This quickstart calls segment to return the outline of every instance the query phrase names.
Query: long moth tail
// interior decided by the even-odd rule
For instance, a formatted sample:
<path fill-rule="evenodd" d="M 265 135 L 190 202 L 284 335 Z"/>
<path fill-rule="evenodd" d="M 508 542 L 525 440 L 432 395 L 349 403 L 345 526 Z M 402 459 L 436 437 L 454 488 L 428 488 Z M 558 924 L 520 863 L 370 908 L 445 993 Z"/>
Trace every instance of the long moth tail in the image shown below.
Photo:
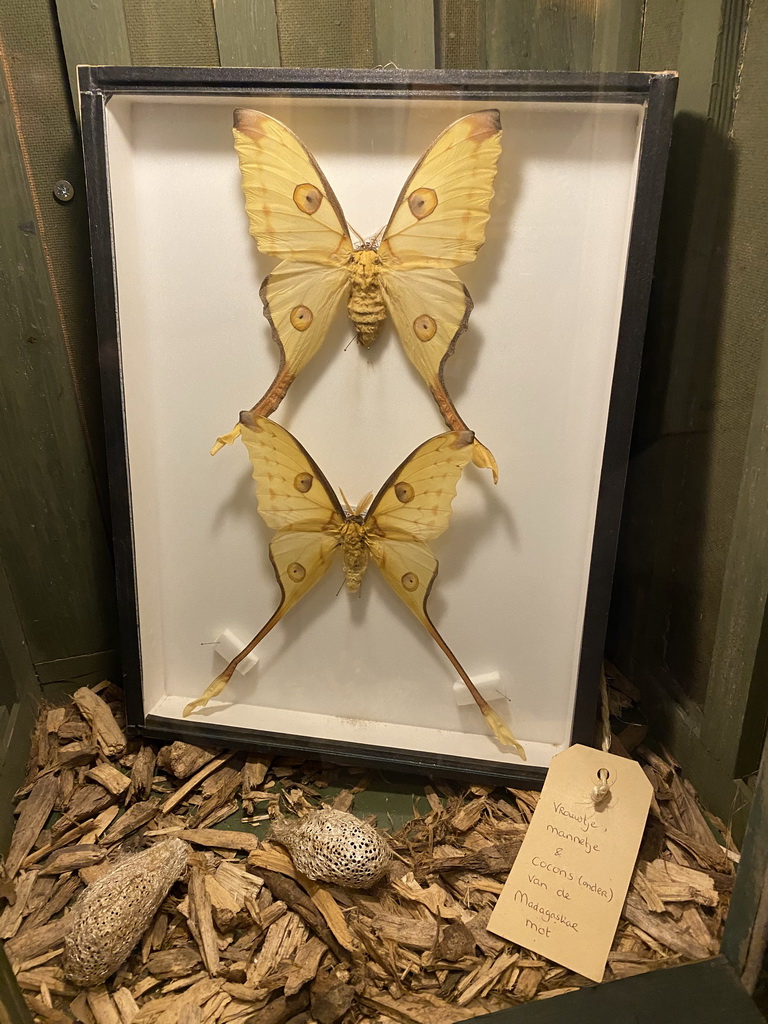
<path fill-rule="evenodd" d="M 498 466 L 494 456 L 489 449 L 482 444 L 479 440 L 474 439 L 472 460 L 474 465 L 482 469 L 486 468 L 491 470 L 493 476 L 494 484 L 498 483 Z"/>
<path fill-rule="evenodd" d="M 263 396 L 250 410 L 251 415 L 269 417 L 280 404 L 296 375 L 290 367 L 283 365 L 270 386 Z M 210 451 L 210 455 L 214 455 L 226 445 L 231 445 L 241 433 L 241 426 L 239 422 L 231 431 L 218 437 Z"/>
<path fill-rule="evenodd" d="M 503 746 L 511 746 L 523 761 L 527 761 L 527 757 L 522 746 L 499 716 L 491 707 L 476 687 L 450 648 L 425 613 L 423 621 L 432 637 L 447 657 L 467 687 L 470 693 L 478 706 L 495 737 Z"/>
<path fill-rule="evenodd" d="M 212 456 L 217 454 L 224 446 L 233 444 L 237 437 L 240 436 L 241 430 L 239 422 L 232 430 L 225 434 L 219 436 L 210 451 Z"/>
<path fill-rule="evenodd" d="M 452 430 L 466 430 L 470 429 L 461 418 L 453 402 L 446 389 L 441 376 L 437 376 L 431 380 L 427 380 L 431 392 L 448 427 Z M 482 469 L 490 469 L 493 476 L 494 484 L 498 483 L 498 466 L 495 458 L 489 449 L 475 438 L 472 457 L 473 464 Z"/>
<path fill-rule="evenodd" d="M 209 701 L 220 694 L 230 680 L 237 667 L 243 659 L 249 655 L 258 644 L 271 630 L 282 617 L 285 610 L 284 601 L 268 621 L 250 642 L 227 666 L 222 673 L 213 680 L 200 697 L 187 704 L 183 710 L 183 717 L 187 717 L 198 709 L 206 706 Z"/>

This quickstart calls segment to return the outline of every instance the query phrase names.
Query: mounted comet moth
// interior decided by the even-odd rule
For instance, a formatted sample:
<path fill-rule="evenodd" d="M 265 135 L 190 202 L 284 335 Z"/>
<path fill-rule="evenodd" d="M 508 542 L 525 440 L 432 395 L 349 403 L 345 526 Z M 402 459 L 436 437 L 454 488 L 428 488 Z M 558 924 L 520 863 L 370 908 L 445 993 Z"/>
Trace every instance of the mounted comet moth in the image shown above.
<path fill-rule="evenodd" d="M 401 464 L 373 498 L 369 493 L 355 508 L 340 500 L 313 459 L 289 432 L 268 418 L 241 413 L 241 436 L 247 448 L 257 486 L 258 512 L 274 533 L 270 543 L 270 557 L 281 592 L 280 604 L 264 626 L 202 694 L 183 709 L 186 717 L 222 692 L 241 660 L 246 657 L 292 607 L 326 574 L 340 552 L 347 590 L 358 591 L 369 562 L 373 560 L 392 589 L 409 608 L 451 662 L 472 695 L 496 739 L 526 760 L 525 752 L 501 718 L 484 699 L 428 616 L 427 601 L 438 571 L 438 561 L 426 542 L 440 536 L 448 526 L 457 483 L 473 452 L 474 435 L 469 431 L 453 431 L 435 436 L 422 444 Z"/>

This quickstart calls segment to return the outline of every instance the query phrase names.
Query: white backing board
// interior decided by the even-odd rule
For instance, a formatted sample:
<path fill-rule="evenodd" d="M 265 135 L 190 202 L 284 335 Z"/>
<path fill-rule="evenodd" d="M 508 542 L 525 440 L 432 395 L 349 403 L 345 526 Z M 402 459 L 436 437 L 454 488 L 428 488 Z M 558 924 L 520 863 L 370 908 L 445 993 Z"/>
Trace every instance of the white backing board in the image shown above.
<path fill-rule="evenodd" d="M 213 643 L 226 628 L 247 642 L 265 622 L 280 600 L 267 552 L 270 532 L 258 516 L 247 454 L 240 442 L 211 458 L 209 448 L 267 388 L 279 362 L 257 291 L 275 261 L 259 253 L 249 233 L 230 125 L 234 106 L 258 108 L 288 124 L 314 153 L 355 230 L 370 237 L 386 222 L 407 174 L 428 144 L 455 118 L 485 105 L 469 100 L 305 98 L 272 95 L 265 97 L 113 97 L 107 105 L 108 152 L 146 713 L 175 719 L 225 665 Z M 462 417 L 499 460 L 500 484 L 470 464 L 459 484 L 451 527 L 433 544 L 441 566 L 429 603 L 432 619 L 471 676 L 499 672 L 499 711 L 526 748 L 530 764 L 545 766 L 570 740 L 595 514 L 621 306 L 644 108 L 637 103 L 498 102 L 505 136 L 486 243 L 474 264 L 457 269 L 476 303 L 469 325 L 446 369 L 446 382 Z M 219 724 L 515 763 L 520 761 L 494 741 L 475 705 L 457 706 L 451 665 L 371 566 L 359 598 L 340 592 L 341 569 L 331 572 L 261 643 L 258 666 L 233 682 L 198 718 Z M 367 353 L 351 341 L 353 329 L 342 310 L 320 353 L 293 385 L 274 417 L 302 442 L 334 485 L 354 501 L 380 485 L 417 444 L 446 429 L 430 395 L 406 359 L 390 324 Z"/>

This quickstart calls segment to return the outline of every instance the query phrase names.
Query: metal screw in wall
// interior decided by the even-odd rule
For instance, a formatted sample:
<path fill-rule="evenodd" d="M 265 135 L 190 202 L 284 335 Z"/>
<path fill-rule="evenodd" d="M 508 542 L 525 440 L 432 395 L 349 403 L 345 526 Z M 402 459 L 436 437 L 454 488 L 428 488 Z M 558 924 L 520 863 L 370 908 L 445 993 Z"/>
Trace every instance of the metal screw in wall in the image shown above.
<path fill-rule="evenodd" d="M 75 192 L 74 187 L 70 182 L 64 179 L 61 179 L 56 182 L 53 188 L 53 192 L 54 198 L 61 202 L 70 202 L 74 197 Z"/>

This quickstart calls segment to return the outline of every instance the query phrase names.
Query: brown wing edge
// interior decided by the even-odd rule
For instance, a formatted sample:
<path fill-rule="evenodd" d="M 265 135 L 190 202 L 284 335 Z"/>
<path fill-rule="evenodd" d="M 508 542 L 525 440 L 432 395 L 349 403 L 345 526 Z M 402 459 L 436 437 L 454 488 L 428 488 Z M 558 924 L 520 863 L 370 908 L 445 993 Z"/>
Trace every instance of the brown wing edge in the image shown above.
<path fill-rule="evenodd" d="M 444 378 L 444 367 L 447 360 L 453 353 L 458 339 L 467 329 L 470 315 L 474 307 L 474 303 L 466 285 L 462 285 L 467 302 L 464 315 L 438 367 L 437 384 L 430 387 L 431 392 L 446 423 L 453 430 L 470 430 L 460 416 L 446 388 Z M 491 470 L 494 484 L 498 484 L 498 466 L 496 460 L 491 451 L 475 437 L 475 455 L 472 462 L 479 468 L 487 468 Z"/>
<path fill-rule="evenodd" d="M 400 473 L 419 449 L 433 439 L 444 435 L 435 435 L 418 446 L 402 461 L 381 487 L 364 515 L 366 523 L 374 513 L 384 493 L 396 480 Z M 459 449 L 474 443 L 475 436 L 473 432 L 465 427 L 458 431 L 459 436 L 453 447 Z"/>
<path fill-rule="evenodd" d="M 440 392 L 433 391 L 433 395 L 447 424 L 451 429 L 465 430 L 469 429 L 460 416 L 446 388 L 444 378 L 444 371 L 445 363 L 455 351 L 456 343 L 463 333 L 467 330 L 470 316 L 474 307 L 474 302 L 466 286 L 462 283 L 466 302 L 464 314 L 440 362 L 437 375 L 440 388 Z"/>
<path fill-rule="evenodd" d="M 458 118 L 446 127 L 428 146 L 417 161 L 405 182 L 395 203 L 389 220 L 381 235 L 382 240 L 386 239 L 391 224 L 397 211 L 405 200 L 408 194 L 410 184 L 422 165 L 426 157 L 440 139 L 465 117 L 484 117 L 486 123 L 483 129 L 471 136 L 479 141 L 489 138 L 501 130 L 501 124 L 500 111 L 495 108 L 487 108 Z"/>
<path fill-rule="evenodd" d="M 282 425 L 276 424 L 288 434 L 312 467 L 313 471 L 325 490 L 335 509 L 344 521 L 347 517 L 333 487 L 325 475 L 311 455 L 296 437 Z M 260 429 L 254 422 L 254 414 L 252 410 L 240 411 L 239 420 L 240 425 L 258 434 Z"/>
<path fill-rule="evenodd" d="M 288 134 L 292 136 L 303 150 L 320 179 L 323 185 L 328 200 L 337 216 L 351 247 L 352 245 L 349 229 L 344 213 L 332 188 L 314 156 L 299 137 L 286 125 L 275 118 L 269 118 L 280 124 Z M 251 108 L 236 108 L 233 112 L 233 127 L 244 134 L 250 135 L 259 119 L 271 116 Z"/>
<path fill-rule="evenodd" d="M 296 375 L 286 370 L 286 356 L 285 349 L 272 317 L 266 293 L 271 277 L 269 273 L 264 279 L 260 287 L 259 294 L 263 307 L 263 314 L 269 325 L 273 341 L 279 352 L 279 364 L 277 372 L 271 384 L 256 404 L 252 407 L 251 412 L 257 415 L 269 416 L 275 411 L 285 396 Z"/>
<path fill-rule="evenodd" d="M 251 407 L 250 412 L 255 415 L 261 415 L 268 417 L 278 408 L 294 380 L 296 375 L 289 372 L 286 368 L 286 357 L 284 347 L 270 313 L 266 295 L 266 289 L 271 275 L 267 275 L 262 282 L 259 293 L 263 306 L 263 313 L 268 322 L 273 342 L 277 346 L 279 353 L 279 364 L 277 372 L 271 383 L 258 401 Z M 227 444 L 232 444 L 239 431 L 239 422 L 228 434 L 219 436 L 209 453 L 214 456 Z"/>

